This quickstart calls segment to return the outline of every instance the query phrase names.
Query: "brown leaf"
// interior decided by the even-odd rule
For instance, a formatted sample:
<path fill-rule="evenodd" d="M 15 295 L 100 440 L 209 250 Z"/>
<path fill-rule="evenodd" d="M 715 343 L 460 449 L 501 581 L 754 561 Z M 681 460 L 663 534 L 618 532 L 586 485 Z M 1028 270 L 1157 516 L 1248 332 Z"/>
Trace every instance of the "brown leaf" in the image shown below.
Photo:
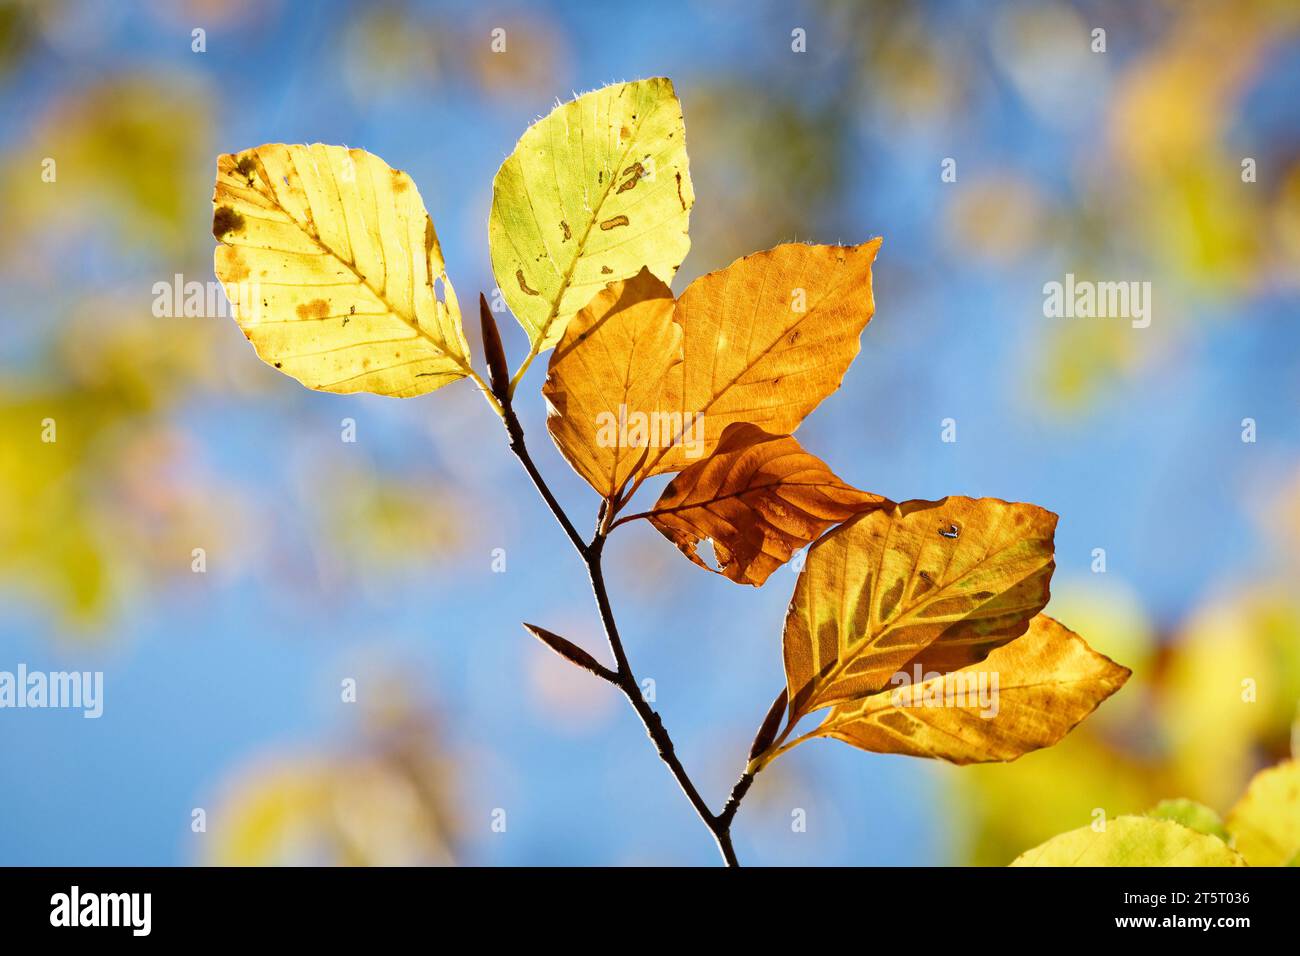
<path fill-rule="evenodd" d="M 797 550 L 819 537 L 828 527 L 886 503 L 882 497 L 857 490 L 834 475 L 824 462 L 803 450 L 795 438 L 787 435 L 772 435 L 747 422 L 729 424 L 712 455 L 685 468 L 667 487 L 647 518 L 694 563 L 714 571 L 697 553 L 699 542 L 711 538 L 720 573 L 733 581 L 759 586 Z"/>

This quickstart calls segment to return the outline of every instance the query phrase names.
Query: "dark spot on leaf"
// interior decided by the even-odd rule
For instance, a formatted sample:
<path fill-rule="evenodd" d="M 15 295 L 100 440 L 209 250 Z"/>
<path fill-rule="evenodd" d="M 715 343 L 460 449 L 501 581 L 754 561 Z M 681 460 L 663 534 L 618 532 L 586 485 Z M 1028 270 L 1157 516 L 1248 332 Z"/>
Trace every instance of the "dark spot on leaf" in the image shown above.
<path fill-rule="evenodd" d="M 641 163 L 636 162 L 623 171 L 623 176 L 630 176 L 617 188 L 617 193 L 622 193 L 635 187 L 637 183 L 645 174 L 645 170 Z"/>
<path fill-rule="evenodd" d="M 607 266 L 601 266 L 601 273 L 607 275 L 613 273 L 613 269 Z"/>
<path fill-rule="evenodd" d="M 299 304 L 296 309 L 297 316 L 302 319 L 323 318 L 328 315 L 329 305 L 325 299 L 317 299 L 307 303 Z"/>
<path fill-rule="evenodd" d="M 679 201 L 684 212 L 687 208 L 682 191 L 682 176 L 680 170 L 675 173 L 677 189 Z"/>
<path fill-rule="evenodd" d="M 571 231 L 569 225 L 566 220 L 561 220 L 560 225 L 563 235 L 563 240 L 568 241 L 571 237 Z"/>
<path fill-rule="evenodd" d="M 230 246 L 226 247 L 229 253 L 224 256 L 225 262 L 223 281 L 228 282 L 239 282 L 248 278 L 250 271 L 239 247 Z"/>
<path fill-rule="evenodd" d="M 214 213 L 212 232 L 215 238 L 222 241 L 227 234 L 242 230 L 246 224 L 243 216 L 229 206 L 221 206 Z"/>
<path fill-rule="evenodd" d="M 520 288 L 525 294 L 534 296 L 541 295 L 538 291 L 529 287 L 527 283 L 522 269 L 517 269 L 516 274 L 516 278 Z"/>
<path fill-rule="evenodd" d="M 437 244 L 436 235 L 431 218 L 426 216 L 425 245 L 426 257 L 430 254 Z M 430 284 L 432 284 L 433 277 L 430 275 Z"/>
<path fill-rule="evenodd" d="M 239 158 L 235 166 L 235 171 L 244 177 L 249 185 L 253 185 L 254 180 L 256 176 L 256 165 L 251 155 L 246 155 Z"/>
<path fill-rule="evenodd" d="M 600 227 L 602 231 L 608 231 L 620 227 L 629 225 L 629 218 L 625 215 L 620 215 L 611 218 L 600 223 Z"/>

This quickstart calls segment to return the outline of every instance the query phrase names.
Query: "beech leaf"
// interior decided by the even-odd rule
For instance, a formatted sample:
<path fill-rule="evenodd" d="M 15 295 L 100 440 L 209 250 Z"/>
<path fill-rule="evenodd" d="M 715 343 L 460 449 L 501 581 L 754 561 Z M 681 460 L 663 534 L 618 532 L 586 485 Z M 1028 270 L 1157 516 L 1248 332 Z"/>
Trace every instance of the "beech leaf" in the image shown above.
<path fill-rule="evenodd" d="M 860 491 L 839 479 L 822 460 L 804 451 L 796 439 L 787 435 L 772 435 L 747 422 L 728 425 L 712 455 L 687 467 L 666 487 L 647 518 L 695 564 L 713 570 L 698 554 L 699 542 L 711 538 L 720 573 L 733 581 L 759 586 L 797 550 L 810 543 L 830 527 L 850 517 L 886 504 L 881 496 Z"/>
<path fill-rule="evenodd" d="M 1056 515 L 1033 505 L 983 498 L 948 497 L 938 501 L 911 501 L 866 513 L 829 532 L 811 546 L 786 617 L 783 640 L 791 725 L 812 711 L 865 697 L 883 689 L 894 674 L 906 669 L 945 673 L 983 660 L 993 650 L 1021 635 L 1048 601 Z"/>
<path fill-rule="evenodd" d="M 750 424 L 774 435 L 790 434 L 819 402 L 836 389 L 859 347 L 859 335 L 872 316 L 871 267 L 880 240 L 853 247 L 788 244 L 738 260 L 726 269 L 696 279 L 674 304 L 668 287 L 650 273 L 610 284 L 590 301 L 570 326 L 552 358 L 544 392 L 550 403 L 549 430 L 565 458 L 605 498 L 631 478 L 681 470 L 713 453 L 728 425 Z M 628 461 L 626 450 L 644 443 L 645 464 Z M 604 424 L 614 420 L 619 431 L 615 441 Z"/>
<path fill-rule="evenodd" d="M 310 388 L 340 393 L 365 392 L 400 397 L 420 395 L 470 374 L 470 365 L 457 302 L 432 223 L 412 179 L 366 151 L 335 146 L 267 144 L 239 154 L 220 155 L 214 197 L 215 270 L 232 305 L 237 322 L 262 359 Z"/>
<path fill-rule="evenodd" d="M 772 434 L 791 434 L 819 403 L 836 390 L 860 348 L 860 335 L 875 311 L 870 269 L 882 241 L 875 239 L 857 246 L 786 244 L 739 259 L 726 268 L 697 278 L 678 299 L 676 316 L 683 329 L 682 412 L 703 424 L 703 453 L 712 453 L 727 426 L 739 422 L 751 423 Z M 687 445 L 680 442 L 651 454 L 648 470 L 653 474 L 677 471 L 690 464 Z"/>
<path fill-rule="evenodd" d="M 1210 867 L 1247 865 L 1242 857 L 1215 836 L 1204 834 L 1171 820 L 1136 816 L 1120 816 L 1107 821 L 1104 831 L 1097 832 L 1090 825 L 1061 834 L 1024 853 L 1012 862 L 1011 866 L 1082 867 Z"/>
<path fill-rule="evenodd" d="M 834 707 L 815 735 L 838 739 L 867 751 L 939 758 L 955 764 L 1014 760 L 1026 752 L 1054 745 L 1124 683 L 1132 672 L 1091 649 L 1081 638 L 1051 618 L 1041 614 L 1032 619 L 1028 632 L 991 652 L 984 661 L 944 674 L 906 683 L 856 701 Z"/>
<path fill-rule="evenodd" d="M 1233 839 L 1236 848 L 1252 866 L 1273 866 L 1294 865 L 1293 861 L 1300 852 L 1300 761 L 1288 760 L 1260 772 L 1252 779 L 1245 793 L 1228 814 L 1225 824 Z"/>
<path fill-rule="evenodd" d="M 571 318 L 608 282 L 633 278 L 645 266 L 663 281 L 670 281 L 689 249 L 688 224 L 694 196 L 689 173 L 682 112 L 670 80 L 661 77 L 607 86 L 558 107 L 528 128 L 495 176 L 489 226 L 490 257 L 502 296 L 531 339 L 530 358 L 559 342 Z"/>
<path fill-rule="evenodd" d="M 613 498 L 631 477 L 639 474 L 649 449 L 682 434 L 682 416 L 666 410 L 680 406 L 679 374 L 682 332 L 675 320 L 672 291 L 645 267 L 632 278 L 610 284 L 593 298 L 574 318 L 552 356 L 542 392 L 548 403 L 547 429 L 563 455 L 603 498 Z"/>
<path fill-rule="evenodd" d="M 1226 843 L 1231 838 L 1218 814 L 1212 809 L 1198 802 L 1184 798 L 1164 799 L 1145 814 L 1149 817 L 1171 820 L 1204 834 L 1215 836 Z"/>

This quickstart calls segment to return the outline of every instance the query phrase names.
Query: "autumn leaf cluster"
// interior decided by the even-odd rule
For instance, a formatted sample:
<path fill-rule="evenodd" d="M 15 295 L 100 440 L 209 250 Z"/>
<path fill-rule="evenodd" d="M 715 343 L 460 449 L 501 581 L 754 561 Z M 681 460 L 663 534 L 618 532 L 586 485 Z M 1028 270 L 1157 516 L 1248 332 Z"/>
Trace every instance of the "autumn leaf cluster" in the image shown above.
<path fill-rule="evenodd" d="M 1056 742 L 1124 683 L 1129 673 L 1044 613 L 1053 566 L 1055 515 L 1031 504 L 961 497 L 899 502 L 855 487 L 793 437 L 800 423 L 841 384 L 875 310 L 871 274 L 881 240 L 846 246 L 792 243 L 753 253 L 674 292 L 670 284 L 689 247 L 689 219 L 694 200 L 681 106 L 667 78 L 611 85 L 561 105 L 526 131 L 495 177 L 487 237 L 500 296 L 528 336 L 528 353 L 509 376 L 490 313 L 483 316 L 489 375 L 474 370 L 461 310 L 431 218 L 412 179 L 365 150 L 323 145 L 266 145 L 219 157 L 214 200 L 215 263 L 241 328 L 262 359 L 310 388 L 410 398 L 469 377 L 499 414 L 506 413 L 531 362 L 550 351 L 544 386 L 548 431 L 562 455 L 598 495 L 601 533 L 633 520 L 648 520 L 692 562 L 742 584 L 761 586 L 799 550 L 808 549 L 785 620 L 782 641 L 786 680 L 748 755 L 751 775 L 802 741 L 825 736 L 874 752 L 941 758 L 952 762 L 1005 761 Z M 673 475 L 654 503 L 640 511 L 628 507 L 647 478 Z M 822 720 L 801 734 L 795 728 L 817 712 Z"/>

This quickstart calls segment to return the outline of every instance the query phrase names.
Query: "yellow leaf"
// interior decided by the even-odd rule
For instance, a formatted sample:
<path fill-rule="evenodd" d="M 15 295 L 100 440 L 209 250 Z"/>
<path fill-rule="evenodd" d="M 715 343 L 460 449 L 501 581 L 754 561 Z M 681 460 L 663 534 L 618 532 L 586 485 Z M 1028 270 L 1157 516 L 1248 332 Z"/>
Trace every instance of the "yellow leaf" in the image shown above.
<path fill-rule="evenodd" d="M 759 586 L 798 549 L 819 537 L 826 529 L 854 515 L 886 504 L 882 497 L 857 490 L 834 475 L 824 462 L 803 450 L 795 438 L 787 435 L 772 435 L 749 423 L 729 424 L 711 457 L 689 465 L 667 486 L 653 509 L 645 516 L 695 564 L 713 570 L 697 553 L 699 542 L 711 538 L 720 573 L 734 581 Z"/>
<path fill-rule="evenodd" d="M 630 279 L 646 266 L 663 281 L 670 281 L 689 249 L 688 221 L 694 198 L 688 167 L 681 108 L 670 81 L 662 77 L 604 87 L 560 106 L 528 128 L 495 176 L 489 226 L 490 253 L 495 276 L 507 304 L 528 333 L 532 347 L 519 375 L 535 355 L 559 342 L 571 318 L 592 298 L 593 291 L 612 281 Z"/>
<path fill-rule="evenodd" d="M 1232 835 L 1235 847 L 1252 866 L 1286 866 L 1300 851 L 1300 761 L 1288 760 L 1258 773 L 1251 782 L 1246 792 L 1230 812 L 1226 821 L 1226 828 Z"/>
<path fill-rule="evenodd" d="M 344 393 L 363 391 L 400 398 L 419 395 L 471 374 L 459 309 L 434 228 L 412 179 L 366 151 L 335 146 L 269 144 L 238 154 L 220 156 L 214 198 L 215 267 L 241 327 L 263 360 L 313 389 Z"/>
<path fill-rule="evenodd" d="M 787 614 L 783 642 L 792 726 L 811 711 L 876 693 L 900 670 L 916 668 L 943 673 L 983 660 L 993 649 L 1019 636 L 1048 601 L 1056 515 L 1035 506 L 986 498 L 949 497 L 936 502 L 912 501 L 858 516 L 820 539 L 811 548 Z"/>
<path fill-rule="evenodd" d="M 1104 831 L 1098 832 L 1087 826 L 1057 836 L 1017 857 L 1010 866 L 1061 867 L 1091 866 L 1106 867 L 1156 867 L 1177 866 L 1210 867 L 1247 865 L 1242 857 L 1215 836 L 1198 832 L 1173 821 L 1148 817 L 1120 816 L 1109 821 Z"/>
<path fill-rule="evenodd" d="M 943 675 L 929 676 L 833 709 L 816 733 L 874 752 L 939 758 L 957 764 L 1013 760 L 1028 752 L 1053 745 L 1124 684 L 1131 672 L 1088 647 L 1084 640 L 1048 616 L 1038 614 L 1026 633 L 991 652 L 984 661 Z"/>
<path fill-rule="evenodd" d="M 610 284 L 573 318 L 550 360 L 548 376 L 542 390 L 550 408 L 547 423 L 552 438 L 571 465 L 604 498 L 613 498 L 634 474 L 648 447 L 671 441 L 681 432 L 682 414 L 665 414 L 665 410 L 680 406 L 679 375 L 673 376 L 681 361 L 681 329 L 674 319 L 674 302 L 671 290 L 645 267 L 631 279 Z"/>
<path fill-rule="evenodd" d="M 683 410 L 689 417 L 702 416 L 705 454 L 713 452 L 728 424 L 749 422 L 773 434 L 792 434 L 807 414 L 836 389 L 859 350 L 859 336 L 875 312 L 870 270 L 881 241 L 877 239 L 857 246 L 786 244 L 736 260 L 729 267 L 694 280 L 677 301 L 677 317 L 684 331 Z M 690 463 L 681 442 L 651 455 L 649 470 L 655 474 L 680 470 Z"/>

